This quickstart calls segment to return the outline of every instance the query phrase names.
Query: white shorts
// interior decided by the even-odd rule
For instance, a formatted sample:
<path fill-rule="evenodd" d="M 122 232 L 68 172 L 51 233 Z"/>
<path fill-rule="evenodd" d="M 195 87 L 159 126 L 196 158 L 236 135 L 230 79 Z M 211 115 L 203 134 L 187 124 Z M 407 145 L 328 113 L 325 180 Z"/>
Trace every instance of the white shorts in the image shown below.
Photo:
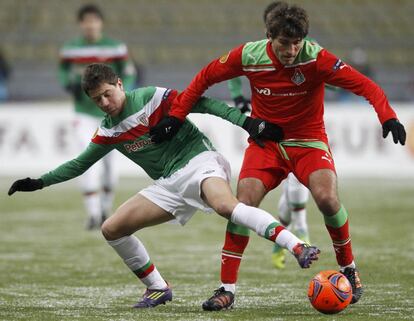
<path fill-rule="evenodd" d="M 224 179 L 229 182 L 231 177 L 231 171 L 229 163 L 220 153 L 213 151 L 206 151 L 191 159 L 187 165 L 177 171 L 167 178 L 161 178 L 155 181 L 154 184 L 140 191 L 139 193 L 168 212 L 173 214 L 178 222 L 182 225 L 186 224 L 198 209 L 208 213 L 213 211 L 201 198 L 201 184 L 206 178 L 213 177 L 219 177 Z"/>

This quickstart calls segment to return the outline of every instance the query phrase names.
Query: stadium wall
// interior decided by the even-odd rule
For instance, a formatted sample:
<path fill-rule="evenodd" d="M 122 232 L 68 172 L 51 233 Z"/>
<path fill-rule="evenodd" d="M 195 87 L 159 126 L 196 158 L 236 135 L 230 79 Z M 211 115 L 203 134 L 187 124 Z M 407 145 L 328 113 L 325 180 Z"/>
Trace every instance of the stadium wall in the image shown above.
<path fill-rule="evenodd" d="M 368 104 L 326 104 L 325 120 L 336 165 L 339 176 L 355 177 L 414 178 L 414 104 L 393 104 L 407 131 L 407 142 L 405 147 L 394 145 L 390 136 L 384 141 L 376 114 Z M 20 177 L 32 175 L 39 175 L 76 156 L 77 152 L 72 139 L 73 114 L 70 103 L 15 103 L 0 105 L 0 176 L 13 176 Z M 237 177 L 243 156 L 243 151 L 246 144 L 247 134 L 241 129 L 221 119 L 208 115 L 193 114 L 189 117 L 210 137 L 217 149 L 225 155 L 232 165 L 233 173 Z M 122 176 L 140 176 L 146 174 L 122 155 L 118 153 L 118 168 Z"/>

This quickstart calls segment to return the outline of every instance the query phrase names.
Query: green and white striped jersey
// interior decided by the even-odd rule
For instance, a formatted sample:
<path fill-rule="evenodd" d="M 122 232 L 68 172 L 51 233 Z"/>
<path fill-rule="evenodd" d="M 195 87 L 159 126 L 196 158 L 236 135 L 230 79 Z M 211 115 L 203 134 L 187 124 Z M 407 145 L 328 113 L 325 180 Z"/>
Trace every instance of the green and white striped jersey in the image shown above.
<path fill-rule="evenodd" d="M 71 40 L 64 44 L 60 51 L 59 76 L 59 80 L 62 86 L 66 88 L 72 86 L 78 88 L 78 92 L 74 95 L 75 111 L 81 113 L 103 118 L 104 114 L 80 88 L 82 75 L 86 66 L 92 63 L 105 63 L 112 67 L 122 80 L 126 90 L 132 89 L 134 85 L 136 77 L 136 73 L 133 63 L 128 57 L 128 51 L 126 45 L 123 43 L 104 36 L 95 43 L 89 43 L 86 39 L 82 37 Z"/>
<path fill-rule="evenodd" d="M 184 166 L 195 156 L 207 150 L 215 150 L 210 141 L 193 123 L 186 119 L 179 131 L 171 140 L 156 145 L 150 140 L 149 128 L 158 123 L 167 113 L 178 91 L 159 87 L 145 87 L 126 93 L 126 101 L 122 112 L 114 118 L 107 114 L 85 151 L 76 158 L 67 162 L 41 177 L 45 186 L 47 186 L 68 180 L 80 175 L 96 162 L 112 150 L 116 149 L 139 166 L 153 179 L 168 177 L 173 173 Z M 208 113 L 223 118 L 236 125 L 242 126 L 246 118 L 239 110 L 228 106 L 223 102 L 203 97 L 197 103 L 191 111 L 197 113 Z"/>

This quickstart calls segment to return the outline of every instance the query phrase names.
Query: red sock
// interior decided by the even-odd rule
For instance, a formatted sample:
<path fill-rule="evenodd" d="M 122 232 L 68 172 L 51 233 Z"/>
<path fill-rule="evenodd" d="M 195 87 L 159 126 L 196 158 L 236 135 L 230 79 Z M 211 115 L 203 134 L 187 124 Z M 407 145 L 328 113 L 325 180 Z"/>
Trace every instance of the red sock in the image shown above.
<path fill-rule="evenodd" d="M 221 282 L 225 284 L 235 284 L 237 281 L 238 273 L 243 253 L 247 245 L 249 240 L 249 236 L 236 234 L 232 233 L 227 230 L 225 237 L 225 242 L 222 250 L 221 269 Z"/>
<path fill-rule="evenodd" d="M 332 240 L 333 245 L 335 252 L 337 261 L 340 266 L 346 266 L 352 263 L 354 258 L 352 252 L 351 240 L 349 230 L 349 225 L 348 216 L 346 211 L 343 205 L 340 210 L 336 215 L 329 217 L 325 216 L 325 224 Z"/>

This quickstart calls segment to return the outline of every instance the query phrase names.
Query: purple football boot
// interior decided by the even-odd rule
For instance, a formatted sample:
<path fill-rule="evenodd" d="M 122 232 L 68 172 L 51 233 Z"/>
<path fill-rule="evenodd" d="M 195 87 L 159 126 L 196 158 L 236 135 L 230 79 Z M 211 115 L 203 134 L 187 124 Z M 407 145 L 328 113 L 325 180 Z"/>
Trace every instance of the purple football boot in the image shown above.
<path fill-rule="evenodd" d="M 133 307 L 136 308 L 151 308 L 161 304 L 166 304 L 167 301 L 172 301 L 172 291 L 170 287 L 166 287 L 168 288 L 160 290 L 156 289 L 147 289 L 143 295 L 142 300 L 136 303 Z"/>
<path fill-rule="evenodd" d="M 317 260 L 318 260 L 318 256 L 320 252 L 320 251 L 317 247 L 304 243 L 303 244 L 299 243 L 293 248 L 293 253 L 297 260 L 299 265 L 303 268 L 309 268 L 312 263 L 312 261 Z"/>

